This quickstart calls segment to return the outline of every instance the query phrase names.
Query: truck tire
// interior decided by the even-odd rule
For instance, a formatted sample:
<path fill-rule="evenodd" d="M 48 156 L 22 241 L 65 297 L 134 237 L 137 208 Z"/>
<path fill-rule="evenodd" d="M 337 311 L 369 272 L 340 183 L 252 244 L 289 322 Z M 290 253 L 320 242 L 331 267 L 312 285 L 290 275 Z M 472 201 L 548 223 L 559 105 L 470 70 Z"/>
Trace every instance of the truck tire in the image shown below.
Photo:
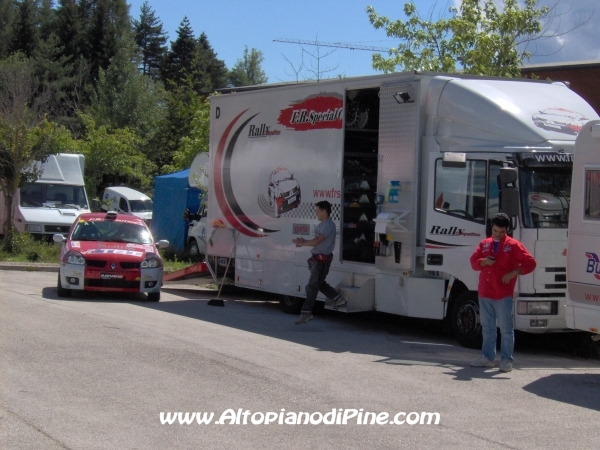
<path fill-rule="evenodd" d="M 71 290 L 62 287 L 61 281 L 60 272 L 58 273 L 57 288 L 57 295 L 60 297 L 70 297 L 71 295 Z"/>
<path fill-rule="evenodd" d="M 186 251 L 188 258 L 192 261 L 198 261 L 200 258 L 200 253 L 198 245 L 195 239 L 191 239 L 187 246 Z"/>
<path fill-rule="evenodd" d="M 300 314 L 302 306 L 305 300 L 303 297 L 299 297 L 287 295 L 281 295 L 279 300 L 282 309 L 284 313 L 289 314 Z"/>
<path fill-rule="evenodd" d="M 159 302 L 160 300 L 160 292 L 151 292 L 147 294 L 148 301 L 155 302 Z"/>
<path fill-rule="evenodd" d="M 469 291 L 463 291 L 457 297 L 454 303 L 451 314 L 452 330 L 455 337 L 460 344 L 465 347 L 470 348 L 480 349 L 482 344 L 482 330 L 479 315 L 479 309 L 477 293 Z"/>

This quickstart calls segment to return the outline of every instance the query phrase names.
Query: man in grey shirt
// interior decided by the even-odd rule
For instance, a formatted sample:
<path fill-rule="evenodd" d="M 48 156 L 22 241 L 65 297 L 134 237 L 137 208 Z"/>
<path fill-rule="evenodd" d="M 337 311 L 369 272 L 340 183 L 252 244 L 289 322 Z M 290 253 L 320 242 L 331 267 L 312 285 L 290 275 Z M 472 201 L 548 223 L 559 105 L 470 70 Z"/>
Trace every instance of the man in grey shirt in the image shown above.
<path fill-rule="evenodd" d="M 333 257 L 332 253 L 335 246 L 336 234 L 336 228 L 334 222 L 330 219 L 331 209 L 331 204 L 327 201 L 321 201 L 316 204 L 316 214 L 317 218 L 320 222 L 315 233 L 315 238 L 308 240 L 301 238 L 294 239 L 293 242 L 297 247 L 308 246 L 313 247 L 311 250 L 312 256 L 308 261 L 310 273 L 309 281 L 305 288 L 306 294 L 306 299 L 302 307 L 300 319 L 295 323 L 300 325 L 304 324 L 313 318 L 312 311 L 319 290 L 327 297 L 334 300 L 333 306 L 338 307 L 342 306 L 347 302 L 333 287 L 326 283 L 325 279 L 328 273 Z"/>

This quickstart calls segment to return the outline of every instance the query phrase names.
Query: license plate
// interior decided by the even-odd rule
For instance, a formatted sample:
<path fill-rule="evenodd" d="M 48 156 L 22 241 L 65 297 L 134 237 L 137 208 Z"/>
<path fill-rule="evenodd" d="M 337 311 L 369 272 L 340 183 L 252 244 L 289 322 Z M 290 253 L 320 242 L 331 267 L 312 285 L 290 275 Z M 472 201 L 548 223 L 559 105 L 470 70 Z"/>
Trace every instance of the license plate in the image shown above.
<path fill-rule="evenodd" d="M 100 279 L 123 279 L 125 275 L 121 274 L 103 273 L 102 273 L 100 276 Z"/>
<path fill-rule="evenodd" d="M 296 200 L 296 196 L 291 196 L 293 197 L 288 198 L 288 203 L 291 203 L 295 201 Z"/>

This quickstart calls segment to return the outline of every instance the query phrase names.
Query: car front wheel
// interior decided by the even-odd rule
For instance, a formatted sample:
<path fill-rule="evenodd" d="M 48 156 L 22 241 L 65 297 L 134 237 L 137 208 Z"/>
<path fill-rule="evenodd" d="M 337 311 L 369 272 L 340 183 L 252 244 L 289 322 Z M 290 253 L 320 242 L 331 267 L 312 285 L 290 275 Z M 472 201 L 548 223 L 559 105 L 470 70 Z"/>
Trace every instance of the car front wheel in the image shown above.
<path fill-rule="evenodd" d="M 147 294 L 148 300 L 152 302 L 159 302 L 160 300 L 160 292 L 152 292 Z"/>
<path fill-rule="evenodd" d="M 61 282 L 60 271 L 58 275 L 57 286 L 57 295 L 60 297 L 70 297 L 71 295 L 71 290 L 69 289 L 63 288 Z"/>

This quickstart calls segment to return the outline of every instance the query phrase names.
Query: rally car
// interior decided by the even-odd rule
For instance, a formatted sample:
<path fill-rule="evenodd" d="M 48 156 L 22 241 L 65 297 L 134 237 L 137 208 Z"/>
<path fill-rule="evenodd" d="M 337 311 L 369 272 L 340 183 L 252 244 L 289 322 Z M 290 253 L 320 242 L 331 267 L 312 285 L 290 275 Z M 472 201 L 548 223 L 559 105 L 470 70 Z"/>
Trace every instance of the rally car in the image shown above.
<path fill-rule="evenodd" d="M 280 166 L 272 172 L 269 179 L 268 191 L 270 204 L 274 207 L 276 216 L 279 217 L 279 215 L 295 208 L 300 204 L 301 196 L 300 186 L 298 182 L 288 170 L 287 168 Z"/>
<path fill-rule="evenodd" d="M 155 244 L 151 233 L 143 219 L 111 211 L 106 213 L 85 213 L 80 215 L 72 225 L 66 238 L 61 234 L 55 234 L 53 238 L 55 242 L 63 243 L 60 258 L 57 292 L 59 296 L 69 296 L 72 290 L 136 293 L 141 292 L 146 293 L 149 301 L 159 301 L 163 274 L 163 263 L 157 248 L 166 248 L 169 244 L 168 240 L 160 240 Z"/>

